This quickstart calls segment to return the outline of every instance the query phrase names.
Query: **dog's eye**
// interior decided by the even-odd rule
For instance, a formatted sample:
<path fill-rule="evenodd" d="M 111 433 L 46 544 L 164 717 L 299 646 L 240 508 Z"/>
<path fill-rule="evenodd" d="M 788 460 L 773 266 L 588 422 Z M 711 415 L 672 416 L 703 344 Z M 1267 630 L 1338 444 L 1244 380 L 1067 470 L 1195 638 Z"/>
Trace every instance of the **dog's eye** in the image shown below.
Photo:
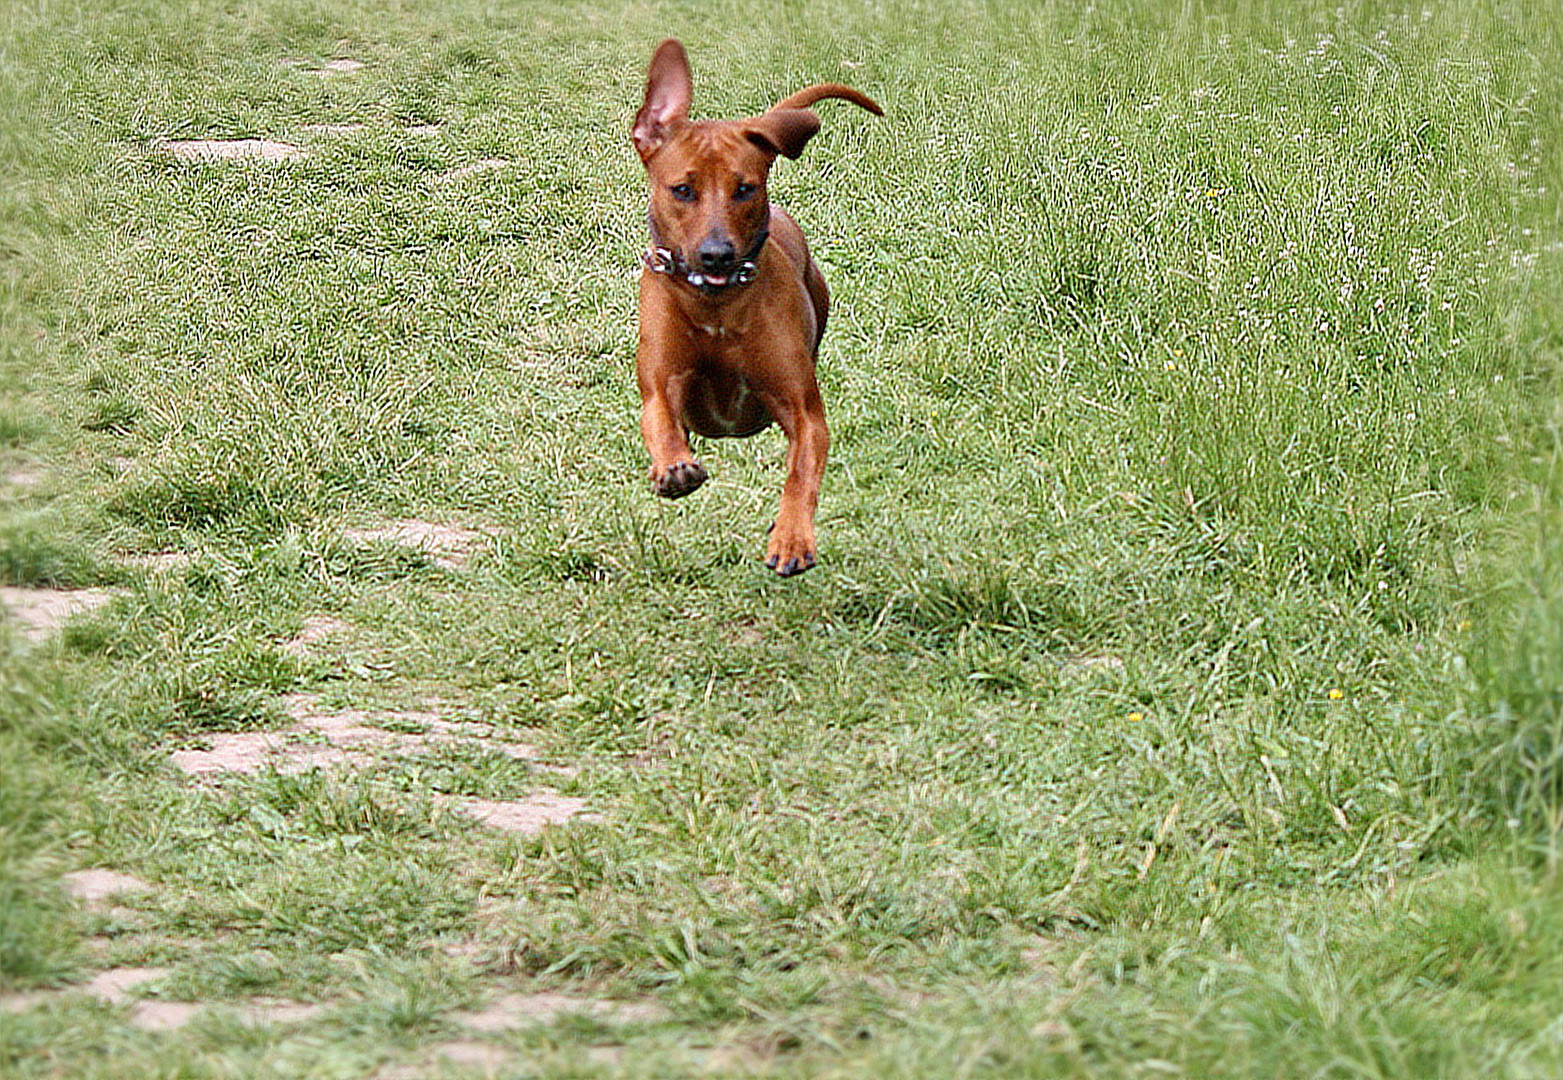
<path fill-rule="evenodd" d="M 696 196 L 695 190 L 692 185 L 685 183 L 679 183 L 670 188 L 671 193 L 676 200 L 683 202 L 691 202 L 695 200 Z"/>
<path fill-rule="evenodd" d="M 734 199 L 738 201 L 746 201 L 754 195 L 757 189 L 756 185 L 748 183 L 739 183 L 734 191 Z"/>

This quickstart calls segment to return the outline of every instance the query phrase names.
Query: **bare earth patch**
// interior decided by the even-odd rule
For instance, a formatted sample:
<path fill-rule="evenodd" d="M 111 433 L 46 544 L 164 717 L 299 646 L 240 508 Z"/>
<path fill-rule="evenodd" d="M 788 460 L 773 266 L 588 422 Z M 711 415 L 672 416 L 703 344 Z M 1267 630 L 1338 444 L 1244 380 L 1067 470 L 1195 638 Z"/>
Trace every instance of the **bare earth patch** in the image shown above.
<path fill-rule="evenodd" d="M 383 756 L 410 754 L 446 745 L 475 744 L 520 760 L 535 757 L 536 749 L 528 744 L 501 740 L 488 725 L 446 721 L 431 713 L 408 711 L 371 713 L 358 710 L 322 711 L 314 694 L 294 694 L 285 699 L 285 707 L 296 724 L 278 731 L 217 733 L 206 737 L 210 748 L 176 750 L 170 755 L 174 765 L 190 775 L 255 772 L 270 766 L 286 774 L 335 765 L 366 766 Z"/>
<path fill-rule="evenodd" d="M 211 1003 L 164 1001 L 134 998 L 134 990 L 169 975 L 168 968 L 115 968 L 100 972 L 85 984 L 58 990 L 0 996 L 0 1012 L 20 1013 L 45 1004 L 75 996 L 93 997 L 113 1005 L 129 1004 L 128 1020 L 133 1026 L 150 1031 L 167 1031 L 180 1028 L 205 1008 L 231 1009 L 246 1023 L 287 1023 L 309 1019 L 322 1011 L 323 1006 L 262 997 L 240 1003 Z"/>
<path fill-rule="evenodd" d="M 24 637 L 34 641 L 43 639 L 58 630 L 70 617 L 97 609 L 112 600 L 116 594 L 110 590 L 94 589 L 64 590 L 41 588 L 22 588 L 6 586 L 0 588 L 0 602 L 9 617 L 17 621 Z"/>
<path fill-rule="evenodd" d="M 448 1019 L 479 1035 L 501 1035 L 531 1026 L 548 1024 L 563 1016 L 582 1015 L 610 1023 L 650 1022 L 666 1019 L 669 1013 L 659 1004 L 648 1001 L 615 1001 L 554 993 L 516 994 L 501 996 L 482 1009 L 449 1014 Z M 513 1060 L 512 1051 L 504 1045 L 473 1038 L 462 1038 L 441 1043 L 427 1051 L 422 1062 L 392 1066 L 376 1074 L 375 1080 L 420 1080 L 440 1065 L 476 1070 L 481 1076 L 498 1076 Z M 622 1056 L 621 1046 L 598 1046 L 585 1049 L 587 1059 L 597 1065 L 611 1066 L 618 1064 Z"/>
<path fill-rule="evenodd" d="M 121 1004 L 130 999 L 130 991 L 139 986 L 165 977 L 170 971 L 162 968 L 114 968 L 100 972 L 85 984 L 54 991 L 40 991 L 0 996 L 0 1012 L 19 1013 L 54 1000 L 73 995 L 88 995 L 112 1004 Z"/>
<path fill-rule="evenodd" d="M 433 1047 L 427 1054 L 423 1062 L 391 1066 L 375 1074 L 373 1080 L 423 1080 L 432 1075 L 444 1075 L 441 1064 L 467 1070 L 478 1070 L 477 1075 L 485 1077 L 499 1076 L 502 1068 L 510 1062 L 511 1056 L 507 1049 L 498 1045 L 472 1040 L 454 1040 Z"/>
<path fill-rule="evenodd" d="M 312 768 L 343 764 L 364 765 L 372 763 L 372 756 L 343 749 L 329 744 L 301 743 L 290 737 L 294 729 L 281 732 L 220 733 L 209 737 L 210 749 L 188 749 L 174 751 L 170 756 L 172 763 L 183 772 L 195 776 L 228 773 L 253 773 L 270 766 L 283 773 L 303 772 Z"/>
<path fill-rule="evenodd" d="M 349 58 L 333 58 L 325 61 L 318 70 L 323 73 L 348 73 L 358 71 L 365 67 L 364 62 Z"/>
<path fill-rule="evenodd" d="M 390 543 L 419 550 L 428 556 L 432 562 L 445 569 L 460 569 L 487 538 L 482 532 L 468 527 L 413 519 L 402 519 L 382 524 L 344 529 L 345 539 L 358 543 Z"/>
<path fill-rule="evenodd" d="M 523 799 L 499 801 L 468 797 L 445 797 L 439 800 L 463 815 L 491 828 L 528 835 L 536 835 L 549 825 L 566 823 L 585 814 L 585 799 L 561 795 L 545 790 L 535 792 Z M 595 815 L 587 815 L 583 820 L 598 820 Z"/>
<path fill-rule="evenodd" d="M 29 488 L 38 485 L 42 480 L 44 475 L 42 471 L 24 466 L 9 467 L 0 472 L 0 485 L 16 488 Z"/>
<path fill-rule="evenodd" d="M 225 160 L 248 160 L 282 161 L 301 157 L 304 153 L 298 146 L 265 138 L 222 140 L 207 139 L 195 140 L 163 140 L 154 145 L 158 148 L 183 160 L 202 162 Z"/>
<path fill-rule="evenodd" d="M 450 1019 L 472 1031 L 487 1033 L 504 1032 L 535 1024 L 547 1024 L 565 1015 L 583 1015 L 612 1023 L 649 1022 L 665 1019 L 668 1011 L 660 1004 L 650 1001 L 619 1001 L 545 992 L 528 994 L 517 993 L 500 996 L 482 1009 L 451 1014 Z"/>
<path fill-rule="evenodd" d="M 298 635 L 280 645 L 281 651 L 296 658 L 305 659 L 316 647 L 334 639 L 339 639 L 351 633 L 351 625 L 330 615 L 311 615 L 305 619 Z"/>
<path fill-rule="evenodd" d="M 458 182 L 478 174 L 508 167 L 512 163 L 506 159 L 492 158 L 486 158 L 472 163 L 454 168 L 438 175 L 434 178 L 435 182 L 445 184 Z"/>
<path fill-rule="evenodd" d="M 87 869 L 64 874 L 63 880 L 67 893 L 73 898 L 91 906 L 119 895 L 150 891 L 151 885 L 134 876 L 104 869 Z"/>
<path fill-rule="evenodd" d="M 384 757 L 407 755 L 447 745 L 475 745 L 526 761 L 536 757 L 535 746 L 498 739 L 489 725 L 446 721 L 433 714 L 408 711 L 372 713 L 355 710 L 322 713 L 313 694 L 294 694 L 287 699 L 287 709 L 297 723 L 279 731 L 215 733 L 206 737 L 207 747 L 176 750 L 170 754 L 171 763 L 190 776 L 218 776 L 228 773 L 253 773 L 269 767 L 285 774 L 335 766 L 368 768 Z M 561 825 L 579 818 L 590 821 L 600 819 L 586 813 L 586 800 L 543 789 L 513 801 L 437 795 L 437 802 L 487 828 L 531 836 L 551 825 Z M 378 725 L 375 721 L 394 724 L 398 730 Z"/>
<path fill-rule="evenodd" d="M 510 1056 L 505 1047 L 473 1040 L 456 1040 L 437 1047 L 435 1051 L 436 1057 L 445 1059 L 455 1065 L 492 1072 L 507 1062 Z"/>
<path fill-rule="evenodd" d="M 139 1000 L 132 1006 L 129 1019 L 134 1026 L 151 1031 L 164 1031 L 175 1030 L 183 1026 L 205 1009 L 233 1011 L 243 1022 L 251 1025 L 271 1023 L 294 1023 L 312 1018 L 323 1011 L 323 1006 L 282 1000 L 258 999 L 241 1003 L 204 1003 Z"/>
<path fill-rule="evenodd" d="M 75 989 L 79 992 L 98 997 L 111 1003 L 121 1003 L 129 999 L 131 990 L 143 985 L 167 977 L 169 969 L 157 968 L 116 968 L 100 972 L 86 983 Z"/>

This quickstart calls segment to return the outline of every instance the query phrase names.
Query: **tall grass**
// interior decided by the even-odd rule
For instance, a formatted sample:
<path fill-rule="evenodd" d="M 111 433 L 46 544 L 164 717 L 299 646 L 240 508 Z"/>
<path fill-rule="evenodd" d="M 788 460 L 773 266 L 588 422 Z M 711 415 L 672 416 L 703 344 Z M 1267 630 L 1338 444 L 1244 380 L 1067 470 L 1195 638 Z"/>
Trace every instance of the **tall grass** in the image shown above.
<path fill-rule="evenodd" d="M 337 1003 L 305 1030 L 232 1034 L 215 1023 L 133 1043 L 141 1073 L 361 1075 L 429 1048 L 459 1003 L 517 989 L 654 996 L 673 1017 L 644 1031 L 565 1023 L 509 1039 L 541 1076 L 691 1074 L 741 1047 L 756 1072 L 804 1076 L 1545 1076 L 1557 1072 L 1557 882 L 1548 872 L 1563 809 L 1557 382 L 1563 41 L 1540 5 L 1244 4 L 671 5 L 441 3 L 371 9 L 325 0 L 192 9 L 129 2 L 18 10 L 1 49 L 0 158 L 19 181 L 0 190 L 0 476 L 0 532 L 0 584 L 118 586 L 119 602 L 11 654 L 0 773 L 5 978 L 36 986 L 97 963 L 171 966 L 164 993 L 230 1001 L 261 992 Z M 807 230 L 835 298 L 821 364 L 834 442 L 821 509 L 822 565 L 801 582 L 777 583 L 756 563 L 780 478 L 780 437 L 703 445 L 714 481 L 674 506 L 650 498 L 635 426 L 633 273 L 644 236 L 644 191 L 626 136 L 652 43 L 672 32 L 691 49 L 697 115 L 741 115 L 821 78 L 852 82 L 888 106 L 883 121 L 823 105 L 823 132 L 773 186 Z M 539 765 L 455 753 L 362 771 L 193 782 L 170 770 L 168 753 L 223 732 L 278 726 L 296 689 L 343 707 L 431 711 L 526 733 Z M 125 1017 L 78 1003 L 28 1014 L 0 1046 L 0 1071 L 112 1075 Z M 469 827 L 439 809 L 435 794 L 513 795 L 535 785 L 590 797 L 601 821 L 520 840 Z M 349 539 L 351 525 L 412 515 L 484 527 L 489 538 L 463 567 Z M 116 915 L 67 916 L 54 882 L 67 861 L 139 872 L 157 885 Z M 157 149 L 166 136 L 291 138 L 309 152 L 287 163 L 177 161 Z M 290 640 L 323 615 L 336 626 L 324 644 Z M 510 164 L 452 179 L 449 171 L 487 157 Z M 151 551 L 187 560 L 153 570 L 129 557 Z M 618 1066 L 583 1052 L 617 1038 Z"/>
<path fill-rule="evenodd" d="M 1509 282 L 1513 292 L 1504 339 L 1522 360 L 1538 404 L 1536 423 L 1503 439 L 1510 456 L 1509 509 L 1501 534 L 1508 541 L 1488 568 L 1489 594 L 1482 638 L 1470 653 L 1475 688 L 1469 706 L 1474 719 L 1468 792 L 1521 842 L 1555 866 L 1563 827 L 1563 542 L 1563 446 L 1555 404 L 1563 371 L 1563 274 L 1556 237 L 1563 219 L 1562 122 L 1555 109 L 1537 108 L 1522 143 L 1527 196 L 1516 206 L 1516 227 L 1524 236 L 1537 238 L 1514 258 Z M 1538 101 L 1554 100 L 1563 88 L 1554 69 L 1538 73 Z M 1559 45 L 1557 28 L 1549 24 L 1532 45 L 1542 49 Z"/>
<path fill-rule="evenodd" d="M 76 919 L 61 887 L 60 874 L 70 865 L 66 860 L 66 804 L 79 780 L 40 749 L 32 728 L 50 707 L 42 686 L 31 676 L 11 634 L 0 636 L 0 975 L 0 990 L 22 985 L 56 982 L 75 971 L 80 947 L 73 933 Z"/>

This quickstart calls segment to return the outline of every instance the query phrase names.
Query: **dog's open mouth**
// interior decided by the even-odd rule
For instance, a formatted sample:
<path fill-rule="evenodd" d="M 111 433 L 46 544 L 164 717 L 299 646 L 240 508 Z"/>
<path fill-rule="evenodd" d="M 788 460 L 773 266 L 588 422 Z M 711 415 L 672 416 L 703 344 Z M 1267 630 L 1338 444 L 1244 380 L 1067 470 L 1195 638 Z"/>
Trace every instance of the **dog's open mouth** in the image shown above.
<path fill-rule="evenodd" d="M 719 291 L 728 287 L 746 284 L 754 278 L 758 268 L 755 259 L 746 259 L 739 262 L 727 272 L 719 273 L 698 270 L 690 267 L 672 250 L 662 247 L 654 247 L 643 255 L 643 265 L 654 273 L 668 275 L 676 280 L 681 279 L 691 286 L 709 293 Z"/>
<path fill-rule="evenodd" d="M 690 272 L 685 279 L 689 284 L 708 292 L 718 291 L 728 287 L 744 285 L 753 280 L 757 272 L 757 263 L 752 259 L 746 259 L 725 273 L 716 273 L 697 271 Z"/>

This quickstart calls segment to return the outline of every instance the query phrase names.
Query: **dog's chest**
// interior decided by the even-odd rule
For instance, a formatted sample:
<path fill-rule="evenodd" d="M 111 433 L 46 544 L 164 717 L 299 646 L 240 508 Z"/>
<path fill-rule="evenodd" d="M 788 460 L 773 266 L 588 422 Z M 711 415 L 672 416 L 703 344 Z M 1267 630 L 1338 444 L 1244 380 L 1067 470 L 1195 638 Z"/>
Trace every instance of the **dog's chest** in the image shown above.
<path fill-rule="evenodd" d="M 772 421 L 758 395 L 738 367 L 716 360 L 707 360 L 697 366 L 684 401 L 685 423 L 691 430 L 708 437 L 740 437 L 757 433 Z"/>

